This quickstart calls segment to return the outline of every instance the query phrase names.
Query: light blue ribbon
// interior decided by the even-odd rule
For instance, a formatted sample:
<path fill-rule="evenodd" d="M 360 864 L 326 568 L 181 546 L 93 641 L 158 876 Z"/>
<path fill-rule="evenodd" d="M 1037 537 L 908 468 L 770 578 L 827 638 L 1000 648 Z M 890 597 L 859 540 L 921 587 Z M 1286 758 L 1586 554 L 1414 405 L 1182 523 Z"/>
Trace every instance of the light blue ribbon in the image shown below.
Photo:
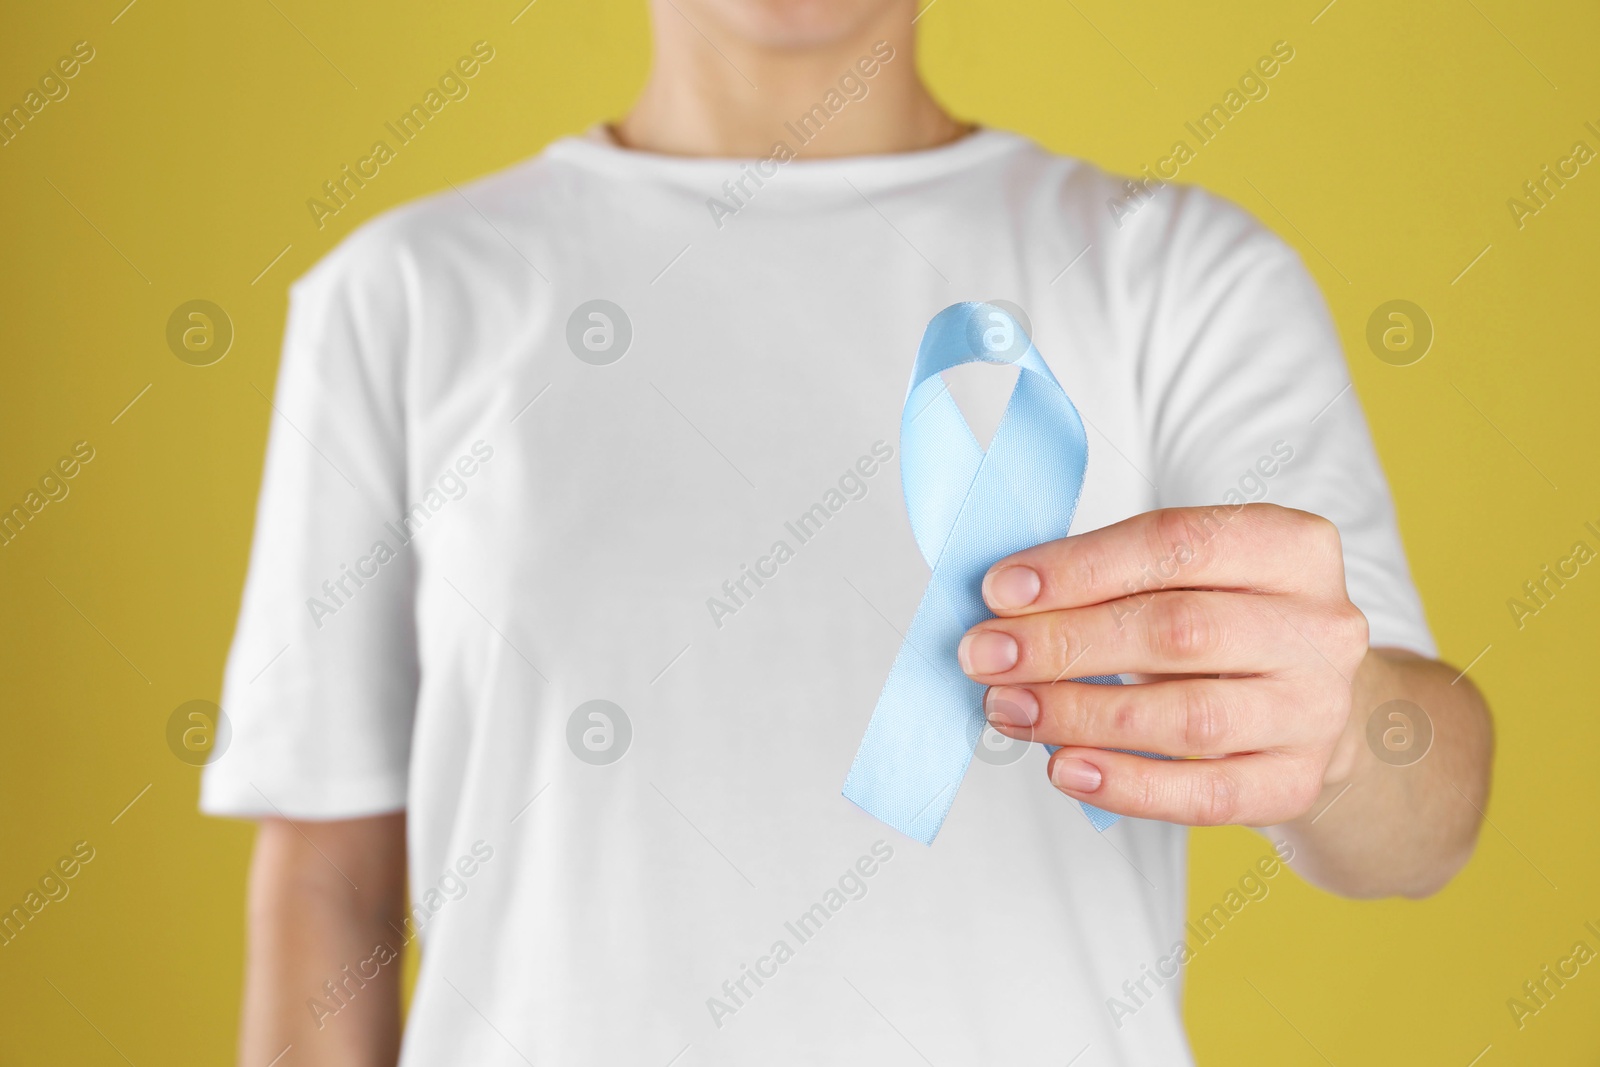
<path fill-rule="evenodd" d="M 962 636 L 974 625 L 993 616 L 982 600 L 981 583 L 990 565 L 1014 552 L 1068 535 L 1087 464 L 1087 443 L 1080 416 L 1021 326 L 1009 312 L 987 303 L 960 303 L 944 309 L 930 322 L 919 348 L 901 420 L 901 465 L 903 492 L 915 539 L 933 574 L 884 687 L 846 781 L 842 794 L 874 817 L 924 844 L 931 844 L 945 820 L 986 723 L 982 703 L 985 687 L 963 675 L 955 655 Z M 987 452 L 979 445 L 939 373 L 972 362 L 1015 364 L 1022 369 Z M 1086 803 L 1082 806 L 1096 830 L 1104 830 L 1120 818 Z M 1099 684 L 1122 684 L 1115 675 L 1074 679 Z"/>

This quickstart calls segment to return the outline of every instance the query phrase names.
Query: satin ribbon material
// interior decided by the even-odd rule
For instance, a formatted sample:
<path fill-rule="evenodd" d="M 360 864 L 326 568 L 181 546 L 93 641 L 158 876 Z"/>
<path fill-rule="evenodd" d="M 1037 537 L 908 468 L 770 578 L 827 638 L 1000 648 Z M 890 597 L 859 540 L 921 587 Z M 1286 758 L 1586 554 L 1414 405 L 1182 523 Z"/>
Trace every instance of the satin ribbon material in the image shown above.
<path fill-rule="evenodd" d="M 981 598 L 982 579 L 993 562 L 1020 550 L 1068 535 L 1087 465 L 1087 443 L 1081 418 L 1022 327 L 1007 310 L 985 303 L 960 303 L 944 309 L 929 323 L 919 348 L 901 420 L 902 486 L 913 534 L 933 574 L 891 669 L 844 786 L 843 795 L 876 818 L 924 844 L 931 844 L 947 816 L 985 725 L 982 703 L 985 687 L 963 675 L 955 655 L 960 639 L 974 624 L 993 617 Z M 940 377 L 940 372 L 972 362 L 1018 365 L 1020 372 L 1002 420 L 985 453 Z M 1086 803 L 1082 806 L 1096 830 L 1104 830 L 1120 818 Z M 1122 684 L 1115 675 L 1073 679 L 1097 684 Z"/>

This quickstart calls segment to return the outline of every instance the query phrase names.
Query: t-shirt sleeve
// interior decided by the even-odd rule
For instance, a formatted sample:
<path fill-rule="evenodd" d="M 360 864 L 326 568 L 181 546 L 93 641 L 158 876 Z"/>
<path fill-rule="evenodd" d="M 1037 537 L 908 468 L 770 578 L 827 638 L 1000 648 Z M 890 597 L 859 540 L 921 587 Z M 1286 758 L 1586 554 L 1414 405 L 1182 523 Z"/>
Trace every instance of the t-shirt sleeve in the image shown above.
<path fill-rule="evenodd" d="M 1338 335 L 1318 288 L 1296 253 L 1241 209 L 1195 189 L 1173 187 L 1168 214 L 1154 216 L 1128 272 L 1136 306 L 1147 310 L 1138 374 L 1142 410 L 1151 434 L 1158 499 L 1164 507 L 1262 500 L 1315 513 L 1333 521 L 1341 535 L 1348 595 L 1369 621 L 1371 646 L 1404 648 L 1433 658 L 1437 653 L 1406 560 L 1391 496 L 1343 356 Z"/>
<path fill-rule="evenodd" d="M 387 524 L 398 523 L 406 493 L 405 391 L 407 358 L 405 258 L 368 231 L 351 237 L 293 286 L 248 570 L 237 626 L 226 666 L 221 705 L 232 736 L 219 730 L 216 749 L 203 774 L 200 807 L 213 815 L 331 819 L 376 814 L 404 807 L 418 671 L 413 605 L 415 564 L 411 551 Z"/>

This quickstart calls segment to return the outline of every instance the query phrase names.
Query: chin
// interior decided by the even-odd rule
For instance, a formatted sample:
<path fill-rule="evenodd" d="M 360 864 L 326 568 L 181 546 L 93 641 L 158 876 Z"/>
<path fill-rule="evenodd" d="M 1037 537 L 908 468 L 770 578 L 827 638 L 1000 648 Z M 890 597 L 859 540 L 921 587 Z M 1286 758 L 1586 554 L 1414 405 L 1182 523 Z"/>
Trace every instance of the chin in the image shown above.
<path fill-rule="evenodd" d="M 906 8 L 908 20 L 915 3 L 910 0 L 673 0 L 683 13 L 698 23 L 702 16 L 720 26 L 726 33 L 761 46 L 778 49 L 803 49 L 829 45 L 858 36 L 864 28 L 899 8 Z"/>

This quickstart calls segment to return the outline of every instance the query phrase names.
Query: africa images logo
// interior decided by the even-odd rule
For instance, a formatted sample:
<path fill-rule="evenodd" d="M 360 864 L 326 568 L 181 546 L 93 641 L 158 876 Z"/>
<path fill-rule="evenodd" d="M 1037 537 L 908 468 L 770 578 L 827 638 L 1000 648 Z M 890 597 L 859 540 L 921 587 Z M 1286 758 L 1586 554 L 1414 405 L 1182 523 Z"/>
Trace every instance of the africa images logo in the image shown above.
<path fill-rule="evenodd" d="M 795 957 L 797 949 L 816 937 L 826 923 L 850 902 L 862 900 L 870 890 L 869 881 L 894 857 L 894 849 L 887 841 L 877 840 L 870 848 L 870 855 L 864 853 L 826 889 L 818 900 L 792 920 L 784 922 L 783 927 L 788 937 L 780 937 L 771 944 L 767 953 L 757 958 L 753 965 L 741 964 L 739 974 L 724 981 L 718 995 L 707 996 L 706 1004 L 710 1017 L 717 1029 L 721 1029 L 731 1017 L 737 1014 L 769 980 L 776 978 L 781 967 Z"/>
<path fill-rule="evenodd" d="M 407 511 L 393 522 L 384 522 L 384 530 L 393 537 L 398 547 L 391 546 L 387 538 L 379 538 L 353 567 L 341 562 L 339 575 L 323 581 L 321 588 L 322 596 L 307 597 L 306 606 L 315 628 L 321 630 L 325 616 L 334 615 L 350 603 L 364 586 L 379 575 L 386 564 L 399 557 L 399 550 L 409 545 L 429 519 L 437 516 L 450 501 L 460 500 L 468 491 L 470 478 L 489 462 L 494 453 L 492 446 L 479 439 L 471 447 L 471 455 L 463 455 L 438 478 Z"/>
<path fill-rule="evenodd" d="M 738 575 L 723 582 L 721 592 L 726 599 L 713 595 L 707 598 L 706 605 L 712 621 L 717 629 L 723 628 L 725 617 L 737 614 L 767 582 L 778 575 L 780 567 L 795 557 L 797 547 L 803 546 L 818 535 L 829 520 L 843 510 L 847 503 L 865 498 L 869 490 L 869 480 L 895 456 L 893 447 L 881 439 L 873 443 L 869 455 L 863 455 L 839 477 L 836 487 L 829 487 L 818 502 L 814 503 L 794 520 L 784 522 L 784 530 L 794 538 L 795 547 L 782 537 L 771 545 L 768 554 L 757 557 L 753 566 L 742 563 Z"/>
<path fill-rule="evenodd" d="M 841 113 L 849 103 L 863 101 L 870 92 L 869 81 L 897 55 L 892 45 L 882 40 L 874 43 L 871 55 L 863 56 L 837 79 L 837 88 L 830 88 L 822 99 L 795 120 L 784 122 L 784 129 L 796 139 L 798 147 L 791 147 L 786 139 L 775 140 L 767 156 L 749 164 L 742 165 L 738 177 L 724 182 L 721 191 L 725 196 L 707 198 L 706 205 L 715 226 L 720 230 L 727 219 L 735 215 L 753 199 L 756 192 L 779 173 L 781 166 L 797 158 L 799 151 L 820 135 L 830 121 Z"/>

